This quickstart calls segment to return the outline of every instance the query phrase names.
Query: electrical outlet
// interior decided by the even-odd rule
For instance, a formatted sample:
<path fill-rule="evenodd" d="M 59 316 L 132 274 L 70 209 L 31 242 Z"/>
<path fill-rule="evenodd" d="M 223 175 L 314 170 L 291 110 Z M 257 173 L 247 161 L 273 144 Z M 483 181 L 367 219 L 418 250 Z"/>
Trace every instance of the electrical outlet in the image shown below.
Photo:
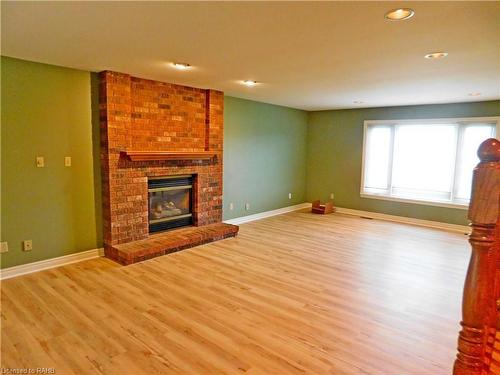
<path fill-rule="evenodd" d="M 334 193 L 332 193 L 334 192 L 330 193 L 330 199 L 332 199 L 333 201 L 334 197 Z"/>
<path fill-rule="evenodd" d="M 4 253 L 8 252 L 8 243 L 6 242 L 1 242 L 0 245 L 0 253 Z"/>
<path fill-rule="evenodd" d="M 250 210 L 250 203 L 246 203 L 245 206 L 245 210 Z"/>
<path fill-rule="evenodd" d="M 36 165 L 39 169 L 40 168 L 44 167 L 44 157 L 42 156 L 37 156 L 36 159 Z"/>
<path fill-rule="evenodd" d="M 24 241 L 23 242 L 23 251 L 31 251 L 33 247 L 32 242 L 32 240 L 26 240 Z"/>
<path fill-rule="evenodd" d="M 70 156 L 66 156 L 64 159 L 64 164 L 66 167 L 70 167 L 72 164 L 72 158 Z"/>
<path fill-rule="evenodd" d="M 291 191 L 288 195 L 288 199 L 292 199 L 292 194 Z"/>
<path fill-rule="evenodd" d="M 234 204 L 231 202 L 229 205 L 229 210 L 233 210 L 234 208 Z"/>

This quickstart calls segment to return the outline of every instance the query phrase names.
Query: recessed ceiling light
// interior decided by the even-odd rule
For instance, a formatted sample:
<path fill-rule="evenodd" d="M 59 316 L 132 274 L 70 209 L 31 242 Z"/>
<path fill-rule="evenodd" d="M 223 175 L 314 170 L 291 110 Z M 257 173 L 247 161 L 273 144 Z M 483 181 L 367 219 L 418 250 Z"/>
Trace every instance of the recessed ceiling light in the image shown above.
<path fill-rule="evenodd" d="M 242 83 L 247 86 L 252 87 L 258 84 L 258 82 L 254 80 L 243 80 Z"/>
<path fill-rule="evenodd" d="M 424 57 L 427 59 L 441 59 L 446 57 L 447 55 L 448 57 L 448 53 L 444 52 L 435 52 L 427 54 Z"/>
<path fill-rule="evenodd" d="M 365 102 L 357 100 L 352 102 L 355 104 L 362 104 Z"/>
<path fill-rule="evenodd" d="M 481 94 L 480 92 L 471 92 L 473 93 L 469 93 L 468 95 L 473 97 L 478 96 L 482 95 Z"/>
<path fill-rule="evenodd" d="M 385 18 L 389 20 L 394 21 L 406 20 L 412 17 L 415 13 L 412 9 L 408 8 L 397 8 L 399 9 L 395 9 L 391 10 L 385 14 Z"/>
<path fill-rule="evenodd" d="M 192 65 L 185 63 L 176 62 L 172 63 L 172 65 L 173 67 L 179 70 L 186 70 L 192 67 L 190 66 Z"/>

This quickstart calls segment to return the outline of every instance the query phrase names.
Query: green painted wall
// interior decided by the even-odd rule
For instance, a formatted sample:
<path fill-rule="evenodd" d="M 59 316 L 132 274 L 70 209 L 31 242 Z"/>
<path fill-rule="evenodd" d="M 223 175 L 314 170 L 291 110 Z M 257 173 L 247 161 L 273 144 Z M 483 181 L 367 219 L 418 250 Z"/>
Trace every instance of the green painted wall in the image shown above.
<path fill-rule="evenodd" d="M 307 192 L 306 197 L 309 202 L 315 199 L 328 199 L 331 191 L 335 193 L 335 204 L 340 207 L 355 209 L 457 224 L 467 224 L 466 215 L 466 210 L 443 208 L 370 199 L 360 197 L 360 190 L 363 136 L 363 121 L 369 120 L 436 118 L 457 117 L 500 116 L 500 101 L 491 101 L 487 102 L 467 103 L 360 109 L 309 112 L 307 171 Z"/>
<path fill-rule="evenodd" d="M 99 178 L 99 170 L 94 171 L 91 117 L 91 74 L 87 72 L 1 57 L 1 94 L 2 99 L 1 118 L 1 208 L 1 241 L 8 241 L 9 252 L 1 255 L 1 267 L 3 268 L 101 247 L 100 220 L 100 211 L 96 210 L 96 197 L 94 185 Z M 33 240 L 33 251 L 22 252 L 22 240 Z M 45 168 L 37 168 L 34 161 L 37 155 L 45 156 Z M 71 156 L 73 165 L 69 168 L 64 166 L 64 156 Z"/>
<path fill-rule="evenodd" d="M 304 202 L 305 198 L 307 119 L 307 112 L 289 108 L 230 97 L 226 97 L 224 105 L 224 216 L 225 220 L 271 210 Z M 250 203 L 250 211 L 244 208 L 246 202 Z M 292 200 L 288 199 L 288 192 L 292 192 Z M 232 201 L 234 209 L 230 211 L 229 206 Z"/>

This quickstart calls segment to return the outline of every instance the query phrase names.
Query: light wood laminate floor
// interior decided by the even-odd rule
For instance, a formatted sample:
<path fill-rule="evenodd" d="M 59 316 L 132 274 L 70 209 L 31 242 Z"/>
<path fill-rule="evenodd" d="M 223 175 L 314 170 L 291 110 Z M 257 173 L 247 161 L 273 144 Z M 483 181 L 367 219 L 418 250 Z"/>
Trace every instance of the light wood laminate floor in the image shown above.
<path fill-rule="evenodd" d="M 464 235 L 437 230 L 336 214 L 325 216 L 295 212 L 242 225 L 238 237 L 206 245 L 124 267 L 103 258 L 83 262 L 3 281 L 1 315 L 1 364 L 3 368 L 54 367 L 57 374 L 311 374 L 450 375 L 453 362 L 460 317 L 461 292 L 470 250 Z"/>

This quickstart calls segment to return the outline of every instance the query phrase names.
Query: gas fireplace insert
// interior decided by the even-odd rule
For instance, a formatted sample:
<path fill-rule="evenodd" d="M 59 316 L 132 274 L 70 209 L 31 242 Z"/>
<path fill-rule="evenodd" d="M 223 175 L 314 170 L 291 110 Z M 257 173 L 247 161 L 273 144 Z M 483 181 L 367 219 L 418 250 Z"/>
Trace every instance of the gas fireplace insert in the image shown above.
<path fill-rule="evenodd" d="M 149 178 L 148 182 L 149 212 L 149 232 L 152 233 L 180 227 L 192 225 L 192 199 L 193 175 L 183 175 L 181 176 L 170 176 Z"/>

